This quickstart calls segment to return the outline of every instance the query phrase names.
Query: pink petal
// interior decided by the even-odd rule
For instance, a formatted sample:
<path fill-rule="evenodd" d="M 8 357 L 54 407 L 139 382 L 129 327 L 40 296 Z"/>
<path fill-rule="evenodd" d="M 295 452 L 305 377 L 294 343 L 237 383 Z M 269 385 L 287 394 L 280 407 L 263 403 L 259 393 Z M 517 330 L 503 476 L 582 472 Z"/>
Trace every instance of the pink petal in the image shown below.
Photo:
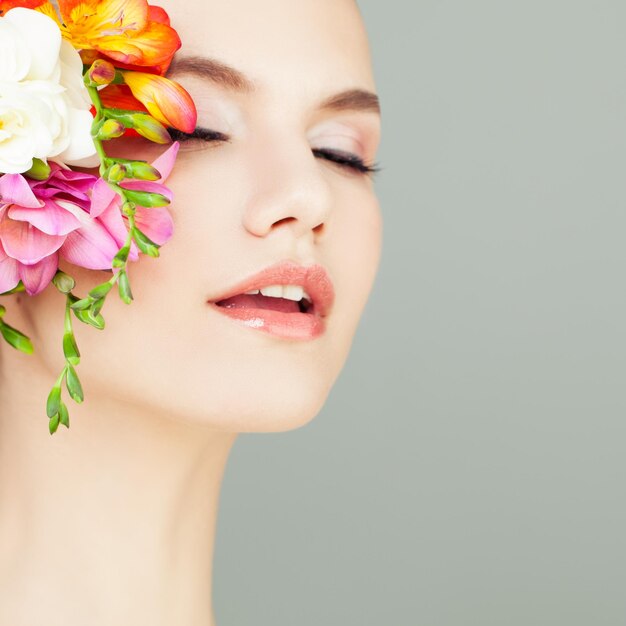
<path fill-rule="evenodd" d="M 72 188 L 80 191 L 86 193 L 92 188 L 98 177 L 91 174 L 63 168 L 57 167 L 53 169 L 53 175 L 55 179 L 59 179 L 71 183 Z"/>
<path fill-rule="evenodd" d="M 56 252 L 33 265 L 20 265 L 19 272 L 27 293 L 32 296 L 37 294 L 44 290 L 46 286 L 50 283 L 58 268 L 58 252 Z"/>
<path fill-rule="evenodd" d="M 1 245 L 0 246 L 0 293 L 8 291 L 14 288 L 18 284 L 19 280 L 18 261 L 6 255 Z"/>
<path fill-rule="evenodd" d="M 136 212 L 136 221 L 137 227 L 158 245 L 162 245 L 170 239 L 173 233 L 174 227 L 173 221 L 169 212 L 166 208 L 162 207 L 151 208 L 137 207 Z"/>
<path fill-rule="evenodd" d="M 97 179 L 97 177 L 93 175 L 62 168 L 57 164 L 53 162 L 49 162 L 52 172 L 49 178 L 44 181 L 35 181 L 29 180 L 28 184 L 39 199 L 44 199 L 56 197 L 64 197 L 69 200 L 78 204 L 85 210 L 89 209 L 90 200 L 89 193 Z"/>
<path fill-rule="evenodd" d="M 126 223 L 123 218 L 119 208 L 115 203 L 111 203 L 98 219 L 105 227 L 114 238 L 120 249 L 126 241 L 128 230 Z M 133 261 L 137 261 L 139 252 L 134 242 L 132 242 L 129 255 L 129 259 Z"/>
<path fill-rule="evenodd" d="M 65 240 L 65 236 L 48 235 L 27 222 L 11 220 L 5 217 L 0 224 L 0 239 L 7 255 L 25 264 L 30 265 L 34 264 L 58 250 Z"/>
<path fill-rule="evenodd" d="M 4 204 L 17 204 L 24 207 L 35 208 L 42 206 L 42 204 L 36 197 L 24 177 L 19 174 L 5 174 L 0 177 L 0 201 Z"/>
<path fill-rule="evenodd" d="M 90 269 L 110 269 L 113 256 L 117 253 L 119 247 L 115 239 L 99 220 L 89 220 L 78 229 L 68 234 L 59 250 L 61 257 L 73 264 Z"/>
<path fill-rule="evenodd" d="M 91 199 L 90 215 L 95 218 L 100 216 L 102 212 L 106 210 L 113 201 L 117 201 L 119 204 L 119 196 L 109 185 L 104 179 L 100 178 L 94 183 Z"/>
<path fill-rule="evenodd" d="M 175 142 L 150 164 L 157 169 L 161 176 L 161 178 L 155 182 L 161 183 L 168 178 L 173 168 L 177 155 L 180 146 L 179 142 Z"/>
<path fill-rule="evenodd" d="M 20 206 L 14 205 L 9 208 L 7 214 L 11 219 L 20 221 L 29 222 L 34 226 L 43 232 L 50 235 L 65 235 L 74 230 L 80 227 L 81 223 L 73 214 L 55 202 L 50 200 L 46 200 L 43 207 L 34 209 L 26 208 Z"/>

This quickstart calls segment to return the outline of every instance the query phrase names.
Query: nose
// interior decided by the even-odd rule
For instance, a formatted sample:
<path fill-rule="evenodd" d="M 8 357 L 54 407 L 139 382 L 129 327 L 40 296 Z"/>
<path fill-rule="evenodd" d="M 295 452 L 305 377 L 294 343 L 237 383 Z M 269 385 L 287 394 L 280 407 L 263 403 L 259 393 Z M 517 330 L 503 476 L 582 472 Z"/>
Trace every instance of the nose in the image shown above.
<path fill-rule="evenodd" d="M 307 237 L 311 232 L 313 237 L 320 237 L 330 217 L 332 205 L 332 190 L 309 146 L 304 140 L 296 145 L 274 138 L 274 142 L 261 147 L 252 161 L 254 183 L 251 189 L 243 215 L 243 224 L 248 231 L 257 236 L 264 237 L 279 229 L 290 229 L 294 238 Z"/>

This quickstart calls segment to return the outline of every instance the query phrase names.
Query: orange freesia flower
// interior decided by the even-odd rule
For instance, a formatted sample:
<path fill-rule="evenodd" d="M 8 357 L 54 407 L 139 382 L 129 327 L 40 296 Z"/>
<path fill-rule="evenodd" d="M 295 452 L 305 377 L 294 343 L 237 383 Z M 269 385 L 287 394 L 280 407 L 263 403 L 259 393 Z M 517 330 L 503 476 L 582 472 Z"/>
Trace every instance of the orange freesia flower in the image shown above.
<path fill-rule="evenodd" d="M 60 19 L 51 3 L 47 0 L 20 0 L 12 2 L 1 1 L 8 5 L 35 8 L 56 20 L 65 38 L 77 49 L 85 51 L 94 50 L 114 61 L 132 66 L 155 67 L 161 69 L 169 64 L 174 54 L 181 47 L 181 41 L 176 32 L 169 24 L 169 18 L 162 8 L 149 6 L 147 0 L 58 0 Z"/>
<path fill-rule="evenodd" d="M 34 9 L 38 7 L 47 0 L 21 0 L 16 2 L 15 0 L 0 0 L 0 16 L 7 12 L 9 10 L 16 7 L 21 7 L 30 9 Z"/>
<path fill-rule="evenodd" d="M 98 92 L 103 106 L 110 108 L 114 108 L 137 111 L 149 113 L 146 107 L 132 95 L 132 93 L 126 85 L 118 84 L 113 84 Z"/>
<path fill-rule="evenodd" d="M 134 97 L 142 103 L 153 117 L 165 125 L 178 129 L 184 132 L 192 132 L 196 126 L 197 114 L 193 100 L 184 88 L 168 78 L 154 74 L 134 71 L 122 71 L 123 79 Z"/>

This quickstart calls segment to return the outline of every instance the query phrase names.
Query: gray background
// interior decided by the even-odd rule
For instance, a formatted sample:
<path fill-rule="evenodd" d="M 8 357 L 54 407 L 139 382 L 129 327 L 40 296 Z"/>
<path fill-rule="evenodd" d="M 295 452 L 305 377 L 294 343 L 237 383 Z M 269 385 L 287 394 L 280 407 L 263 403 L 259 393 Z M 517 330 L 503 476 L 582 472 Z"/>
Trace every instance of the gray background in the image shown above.
<path fill-rule="evenodd" d="M 626 395 L 623 387 L 626 362 L 625 164 L 626 136 L 626 3 L 622 0 L 410 0 L 360 0 L 372 44 L 377 83 L 384 107 L 384 134 L 377 185 L 385 221 L 382 265 L 349 361 L 321 414 L 306 427 L 288 433 L 242 435 L 234 446 L 224 478 L 216 549 L 214 595 L 218 626 L 589 626 L 626 625 Z"/>

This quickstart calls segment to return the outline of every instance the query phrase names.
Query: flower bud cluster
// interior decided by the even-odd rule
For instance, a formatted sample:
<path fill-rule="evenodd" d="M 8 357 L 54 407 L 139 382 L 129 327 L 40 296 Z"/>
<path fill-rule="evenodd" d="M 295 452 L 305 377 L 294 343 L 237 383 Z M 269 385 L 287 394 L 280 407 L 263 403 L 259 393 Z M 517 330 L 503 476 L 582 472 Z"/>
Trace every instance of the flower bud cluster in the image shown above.
<path fill-rule="evenodd" d="M 172 169 L 178 148 L 169 135 L 168 126 L 189 133 L 196 124 L 196 107 L 184 88 L 163 76 L 181 42 L 163 10 L 148 6 L 147 0 L 81 0 L 81 12 L 75 11 L 70 3 L 58 3 L 56 8 L 46 0 L 36 2 L 37 10 L 12 5 L 11 0 L 0 0 L 0 264 L 0 297 L 22 292 L 34 297 L 52 283 L 66 300 L 63 340 L 64 367 L 50 392 L 45 406 L 51 435 L 61 424 L 69 428 L 69 410 L 62 397 L 63 383 L 72 401 L 83 402 L 84 394 L 76 369 L 81 359 L 73 328 L 73 318 L 101 331 L 106 327 L 102 309 L 115 284 L 121 300 L 129 305 L 133 299 L 128 271 L 128 263 L 144 255 L 158 258 L 160 248 L 173 234 L 173 222 L 166 208 L 172 201 L 171 191 L 163 184 Z M 172 144 L 152 163 L 136 159 L 109 157 L 104 144 L 125 136 L 138 136 L 158 144 Z M 58 268 L 60 259 L 77 266 L 111 272 L 111 279 L 92 288 L 84 299 L 74 295 L 75 279 Z M 6 308 L 0 304 L 0 335 L 13 347 L 27 354 L 34 352 L 30 338 L 5 322 Z M 74 170 L 68 166 L 99 167 L 99 176 Z M 19 244 L 28 235 L 30 246 Z M 84 13 L 98 18 L 84 21 Z M 128 42 L 121 51 L 120 41 Z"/>

